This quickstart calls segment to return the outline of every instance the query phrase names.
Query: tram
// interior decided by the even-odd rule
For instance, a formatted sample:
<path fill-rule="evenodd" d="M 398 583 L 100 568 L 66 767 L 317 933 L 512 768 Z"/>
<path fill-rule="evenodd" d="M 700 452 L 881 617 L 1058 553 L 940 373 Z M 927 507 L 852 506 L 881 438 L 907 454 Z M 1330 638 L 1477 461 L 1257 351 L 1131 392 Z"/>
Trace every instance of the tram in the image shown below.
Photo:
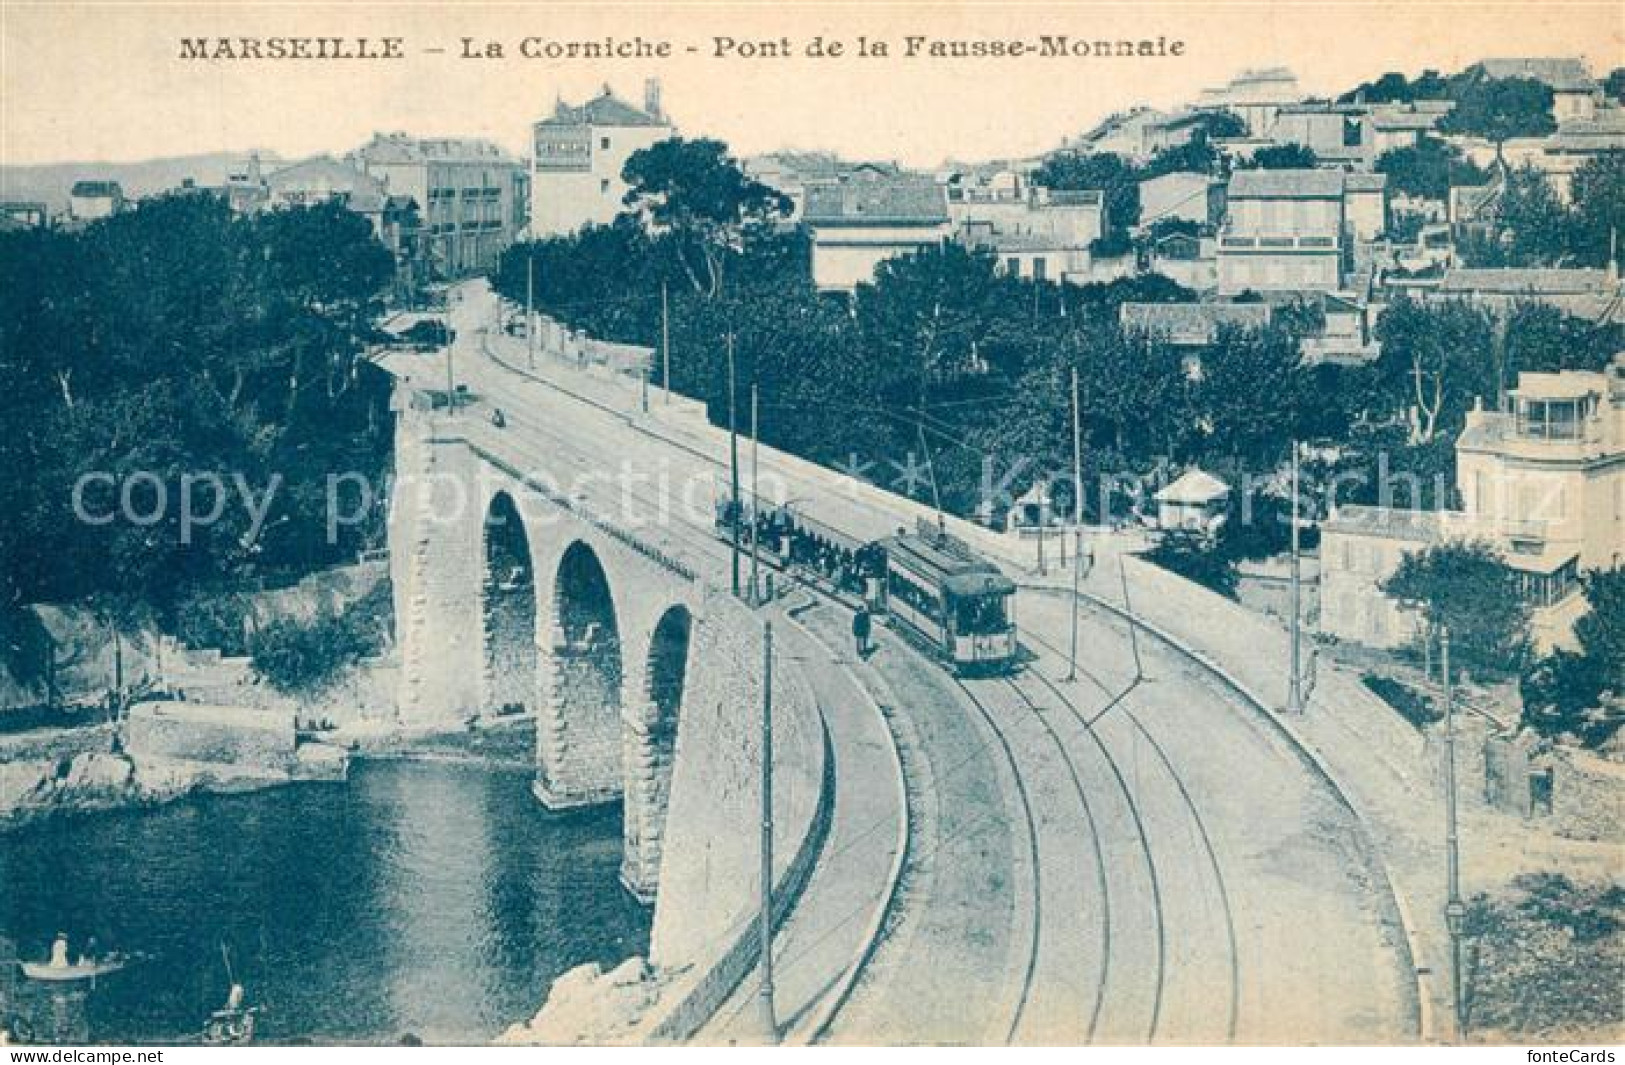
<path fill-rule="evenodd" d="M 1010 669 L 1016 661 L 1018 640 L 1014 611 L 1015 583 L 961 541 L 941 531 L 922 527 L 912 534 L 902 533 L 880 542 L 886 561 L 884 605 L 887 615 L 958 672 L 1002 672 Z"/>
<path fill-rule="evenodd" d="M 936 524 L 920 520 L 912 533 L 902 530 L 887 538 L 864 542 L 853 538 L 796 509 L 764 506 L 759 514 L 745 502 L 737 519 L 747 530 L 754 521 L 763 557 L 778 568 L 817 573 L 840 591 L 860 598 L 871 608 L 888 616 L 896 628 L 957 672 L 1000 672 L 1010 670 L 1017 660 L 1018 634 L 1014 609 L 1015 584 L 993 564 Z M 731 538 L 734 509 L 723 501 L 717 507 L 717 533 Z"/>

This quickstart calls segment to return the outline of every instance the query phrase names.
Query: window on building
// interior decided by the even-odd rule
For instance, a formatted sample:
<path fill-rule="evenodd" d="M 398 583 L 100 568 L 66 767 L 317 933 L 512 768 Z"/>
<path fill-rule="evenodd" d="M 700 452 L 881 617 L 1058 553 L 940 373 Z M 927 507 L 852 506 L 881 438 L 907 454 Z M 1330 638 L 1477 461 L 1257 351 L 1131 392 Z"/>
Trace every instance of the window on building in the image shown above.
<path fill-rule="evenodd" d="M 1362 120 L 1358 117 L 1351 116 L 1343 118 L 1342 141 L 1344 147 L 1359 147 L 1362 143 Z"/>
<path fill-rule="evenodd" d="M 600 139 L 600 144 L 601 150 L 608 150 L 610 147 L 610 138 L 606 136 Z"/>
<path fill-rule="evenodd" d="M 1520 401 L 1517 410 L 1517 431 L 1519 435 L 1538 440 L 1570 441 L 1582 439 L 1585 420 L 1590 408 L 1591 397 L 1558 399 L 1533 399 Z"/>
<path fill-rule="evenodd" d="M 1041 258 L 1034 259 L 1032 276 L 1034 280 L 1043 281 L 1046 277 L 1046 273 L 1047 261 Z"/>
<path fill-rule="evenodd" d="M 607 194 L 610 189 L 610 181 L 607 177 L 600 180 L 600 192 Z"/>
<path fill-rule="evenodd" d="M 1021 272 L 1019 257 L 1012 256 L 1007 258 L 1006 263 L 1006 269 L 1009 276 L 1015 277 L 1019 277 Z"/>

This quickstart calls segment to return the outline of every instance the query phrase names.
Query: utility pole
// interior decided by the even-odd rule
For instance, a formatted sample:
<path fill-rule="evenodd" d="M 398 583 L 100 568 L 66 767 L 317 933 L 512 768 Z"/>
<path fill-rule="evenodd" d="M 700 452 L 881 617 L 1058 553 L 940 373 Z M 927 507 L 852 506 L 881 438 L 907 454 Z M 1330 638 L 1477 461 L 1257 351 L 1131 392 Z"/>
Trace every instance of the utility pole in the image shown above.
<path fill-rule="evenodd" d="M 761 777 L 760 900 L 759 926 L 760 940 L 760 964 L 759 1009 L 765 1042 L 778 1043 L 778 1029 L 775 1015 L 772 958 L 772 858 L 773 838 L 772 769 L 773 742 L 772 733 L 772 682 L 773 636 L 771 620 L 764 622 L 763 692 L 761 731 Z"/>
<path fill-rule="evenodd" d="M 1071 374 L 1072 424 L 1074 450 L 1073 463 L 1073 503 L 1074 551 L 1073 560 L 1069 668 L 1066 681 L 1076 680 L 1078 630 L 1079 624 L 1079 583 L 1083 562 L 1082 539 L 1083 511 L 1083 490 L 1081 445 L 1081 421 L 1078 390 L 1078 376 L 1075 367 Z"/>
<path fill-rule="evenodd" d="M 732 514 L 730 522 L 731 564 L 731 587 L 736 599 L 741 593 L 740 527 L 741 511 L 735 377 L 734 333 L 730 330 L 726 335 L 726 360 L 727 364 L 728 412 Z"/>
<path fill-rule="evenodd" d="M 671 396 L 670 367 L 670 342 L 669 319 L 668 284 L 662 279 L 661 290 L 662 330 L 662 385 L 664 393 L 664 402 L 669 404 Z"/>
<path fill-rule="evenodd" d="M 1304 709 L 1301 685 L 1301 567 L 1299 513 L 1300 472 L 1298 443 L 1295 439 L 1292 443 L 1291 468 L 1291 483 L 1292 499 L 1290 516 L 1291 524 L 1291 585 L 1290 672 L 1286 711 L 1292 714 L 1302 713 Z"/>
<path fill-rule="evenodd" d="M 758 484 L 759 456 L 758 385 L 753 381 L 751 389 L 751 480 L 752 518 L 750 528 L 750 601 L 753 605 L 759 602 L 760 591 L 759 570 L 760 501 Z"/>
<path fill-rule="evenodd" d="M 448 328 L 448 335 L 445 347 L 447 383 L 447 404 L 448 412 L 455 414 L 457 406 L 454 371 L 454 337 L 450 336 Z"/>
<path fill-rule="evenodd" d="M 1445 914 L 1451 953 L 1451 986 L 1456 1042 L 1462 1042 L 1466 1030 L 1463 973 L 1463 928 L 1465 908 L 1460 895 L 1457 807 L 1453 678 L 1450 663 L 1450 637 L 1448 628 L 1442 628 L 1440 636 L 1440 654 L 1442 675 L 1446 750 L 1445 755 L 1447 895 Z"/>
<path fill-rule="evenodd" d="M 536 361 L 534 301 L 534 245 L 532 242 L 527 253 L 526 317 L 525 321 L 527 341 L 528 366 L 531 371 L 535 370 Z"/>

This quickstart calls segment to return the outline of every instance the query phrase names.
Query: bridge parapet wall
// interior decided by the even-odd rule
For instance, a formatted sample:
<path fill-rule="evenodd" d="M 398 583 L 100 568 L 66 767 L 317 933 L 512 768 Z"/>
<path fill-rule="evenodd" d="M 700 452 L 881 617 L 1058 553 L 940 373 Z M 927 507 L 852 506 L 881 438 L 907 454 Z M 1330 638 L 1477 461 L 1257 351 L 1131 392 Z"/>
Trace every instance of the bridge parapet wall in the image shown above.
<path fill-rule="evenodd" d="M 650 957 L 659 970 L 688 969 L 664 997 L 647 1034 L 660 1039 L 682 1039 L 707 1020 L 755 960 L 754 940 L 759 876 L 762 673 L 762 619 L 722 592 L 710 592 L 696 620 L 692 652 L 694 664 L 685 692 L 670 794 Z M 832 782 L 822 719 L 815 698 L 796 665 L 779 658 L 773 671 L 775 917 L 781 921 L 809 874 L 827 827 Z"/>

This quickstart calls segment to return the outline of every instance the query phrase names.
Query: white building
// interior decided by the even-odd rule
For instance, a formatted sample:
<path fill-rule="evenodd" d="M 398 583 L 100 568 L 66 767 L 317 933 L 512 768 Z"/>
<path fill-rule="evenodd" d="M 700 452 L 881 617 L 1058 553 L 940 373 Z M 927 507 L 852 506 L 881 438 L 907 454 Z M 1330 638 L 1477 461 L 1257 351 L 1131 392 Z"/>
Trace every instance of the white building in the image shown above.
<path fill-rule="evenodd" d="M 69 201 L 69 214 L 74 220 L 85 221 L 106 218 L 123 210 L 126 203 L 121 186 L 116 180 L 80 180 L 71 187 Z"/>
<path fill-rule="evenodd" d="M 1199 468 L 1192 468 L 1156 493 L 1154 497 L 1158 511 L 1157 524 L 1164 531 L 1187 531 L 1208 534 L 1214 533 L 1224 521 L 1230 489 L 1225 482 Z"/>
<path fill-rule="evenodd" d="M 1351 256 L 1353 242 L 1371 240 L 1382 232 L 1386 224 L 1386 175 L 1310 169 L 1238 170 L 1228 183 L 1226 220 L 1221 231 L 1218 254 L 1218 289 L 1225 296 L 1242 292 L 1337 291 L 1342 287 L 1346 254 Z"/>
<path fill-rule="evenodd" d="M 1139 186 L 1140 206 L 1140 226 L 1148 226 L 1161 220 L 1185 220 L 1201 225 L 1216 224 L 1224 214 L 1225 182 L 1208 174 L 1184 171 L 1177 171 L 1159 175 L 1141 182 Z"/>
<path fill-rule="evenodd" d="M 1510 412 L 1473 411 L 1457 444 L 1456 486 L 1465 507 L 1460 511 L 1354 506 L 1340 507 L 1321 529 L 1321 630 L 1332 636 L 1381 648 L 1401 647 L 1415 637 L 1418 621 L 1414 613 L 1382 594 L 1381 585 L 1409 554 L 1451 540 L 1488 542 L 1518 577 L 1520 588 L 1532 608 L 1532 638 L 1539 649 L 1568 644 L 1573 624 L 1584 611 L 1578 574 L 1625 563 L 1625 376 L 1625 354 L 1603 373 L 1522 374 L 1512 395 Z"/>
<path fill-rule="evenodd" d="M 1278 67 L 1245 71 L 1225 85 L 1204 90 L 1198 100 L 1198 107 L 1227 110 L 1241 118 L 1253 136 L 1268 137 L 1281 107 L 1301 101 L 1304 97 L 1294 74 L 1288 69 Z"/>
<path fill-rule="evenodd" d="M 646 81 L 644 107 L 638 108 L 617 98 L 606 84 L 599 96 L 576 108 L 557 101 L 553 115 L 534 123 L 530 183 L 530 233 L 535 238 L 570 234 L 588 225 L 609 224 L 624 208 L 624 198 L 629 188 L 621 173 L 630 155 L 674 135 L 675 130 L 662 111 L 658 80 Z"/>
<path fill-rule="evenodd" d="M 816 288 L 827 291 L 848 291 L 873 278 L 875 268 L 886 259 L 914 253 L 942 243 L 952 232 L 944 189 L 931 177 L 915 175 L 885 176 L 865 169 L 839 181 L 807 186 L 804 219 L 812 234 L 812 272 Z"/>

